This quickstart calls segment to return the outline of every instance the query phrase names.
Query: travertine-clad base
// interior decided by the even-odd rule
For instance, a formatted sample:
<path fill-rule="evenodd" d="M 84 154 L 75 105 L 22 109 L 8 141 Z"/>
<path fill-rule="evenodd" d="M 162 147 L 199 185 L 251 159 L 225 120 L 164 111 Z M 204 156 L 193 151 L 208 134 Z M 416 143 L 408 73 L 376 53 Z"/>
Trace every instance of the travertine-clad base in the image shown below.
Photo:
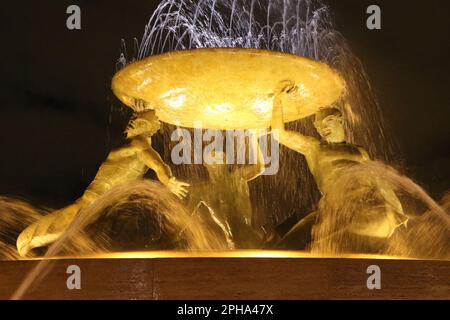
<path fill-rule="evenodd" d="M 58 260 L 52 261 L 52 268 L 48 275 L 39 285 L 34 287 L 25 295 L 24 299 L 296 299 L 450 299 L 449 275 L 450 271 L 450 262 L 440 261 L 374 260 L 356 259 L 288 258 L 155 258 L 153 259 L 100 259 Z M 12 262 L 2 261 L 0 265 L 0 299 L 8 299 L 29 270 L 36 265 L 38 261 L 22 261 Z M 73 264 L 80 266 L 82 275 L 82 290 L 68 290 L 66 286 L 67 277 L 66 268 Z M 368 276 L 367 267 L 374 264 L 380 266 L 382 273 L 382 290 L 367 290 L 366 283 Z"/>

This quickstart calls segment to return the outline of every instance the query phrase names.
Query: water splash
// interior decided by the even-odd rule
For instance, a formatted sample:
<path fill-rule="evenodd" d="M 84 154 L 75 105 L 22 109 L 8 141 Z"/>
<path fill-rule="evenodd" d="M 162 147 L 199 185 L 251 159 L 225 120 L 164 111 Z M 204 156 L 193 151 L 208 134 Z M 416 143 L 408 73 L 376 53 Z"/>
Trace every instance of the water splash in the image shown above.
<path fill-rule="evenodd" d="M 49 248 L 43 259 L 27 276 L 13 295 L 12 299 L 20 299 L 31 286 L 36 284 L 45 277 L 52 267 L 52 260 L 45 260 L 57 256 L 72 256 L 95 255 L 130 250 L 175 249 L 187 251 L 210 251 L 215 250 L 222 251 L 230 248 L 226 238 L 219 228 L 212 227 L 213 223 L 205 217 L 192 216 L 175 196 L 166 188 L 158 182 L 145 181 L 133 183 L 114 188 L 109 191 L 90 205 L 81 209 L 77 216 L 62 236 L 53 244 Z M 35 218 L 36 212 L 31 207 L 29 211 L 31 218 Z M 14 207 L 20 209 L 18 202 Z"/>
<path fill-rule="evenodd" d="M 19 199 L 4 197 L 0 197 L 0 210 L 1 214 L 0 225 L 0 260 L 15 260 L 20 258 L 16 248 L 16 240 L 21 231 L 25 229 L 29 225 L 35 222 L 44 215 L 50 211 L 49 209 L 41 208 L 36 208 L 26 202 Z"/>
<path fill-rule="evenodd" d="M 212 219 L 204 215 L 193 216 L 182 203 L 158 182 L 148 181 L 140 181 L 111 189 L 90 205 L 81 209 L 76 218 L 60 239 L 52 246 L 44 256 L 49 257 L 57 255 L 81 255 L 110 252 L 163 249 L 194 250 L 225 250 L 230 248 L 226 238 L 214 223 Z M 20 259 L 17 253 L 16 244 L 17 237 L 24 228 L 54 210 L 36 208 L 23 201 L 15 199 L 2 197 L 0 201 L 0 209 L 2 216 L 0 223 L 0 260 L 11 260 Z"/>
<path fill-rule="evenodd" d="M 134 41 L 134 54 L 129 58 L 124 41 L 121 56 L 117 64 L 119 68 L 136 59 L 176 50 L 223 47 L 264 49 L 291 53 L 327 63 L 340 72 L 347 84 L 346 100 L 337 102 L 347 119 L 346 128 L 349 142 L 364 146 L 374 158 L 388 160 L 393 153 L 393 141 L 381 120 L 380 109 L 360 60 L 354 56 L 342 35 L 335 29 L 329 8 L 320 1 L 302 0 L 163 0 L 151 17 L 140 42 Z M 45 257 L 61 254 L 82 254 L 134 249 L 140 246 L 174 248 L 192 250 L 223 250 L 229 248 L 225 238 L 221 236 L 202 219 L 193 217 L 158 184 L 149 182 L 125 186 L 112 190 L 90 206 L 82 210 L 67 232 L 49 249 Z M 253 224 L 258 227 L 271 228 L 292 215 L 301 215 L 312 211 L 320 196 L 303 157 L 283 148 L 280 155 L 281 169 L 277 176 L 259 178 L 251 185 L 254 211 Z M 398 234 L 383 250 L 387 253 L 418 256 L 441 256 L 448 253 L 448 213 L 427 196 L 425 192 L 411 181 L 379 163 L 370 167 L 390 182 L 397 189 L 413 195 L 428 206 L 428 213 L 411 218 L 411 232 Z M 357 166 L 336 182 L 344 186 L 334 196 L 339 202 L 321 201 L 325 213 L 320 225 L 314 231 L 315 242 L 312 249 L 332 254 L 347 251 L 361 251 L 360 241 L 350 242 L 344 237 L 332 242 L 326 239 L 333 228 L 348 223 L 357 212 L 354 204 L 349 205 L 352 193 L 343 193 L 357 174 L 364 180 L 367 167 Z M 35 208 L 23 202 L 1 198 L 2 220 L 0 228 L 1 250 L 6 259 L 17 259 L 14 240 L 23 228 L 49 211 Z M 173 170 L 180 179 L 202 178 L 206 175 L 204 168 L 196 166 L 178 166 Z M 20 297 L 43 270 L 48 270 L 48 261 L 43 261 L 28 276 L 14 297 Z M 310 118 L 290 124 L 290 128 L 308 135 L 317 136 Z M 163 141 L 165 159 L 169 159 L 171 145 L 169 139 L 174 127 L 166 124 L 159 142 Z"/>
<path fill-rule="evenodd" d="M 333 255 L 352 252 L 380 254 L 429 259 L 450 259 L 450 220 L 448 203 L 442 206 L 437 203 L 419 186 L 406 176 L 402 175 L 392 168 L 380 162 L 364 162 L 347 169 L 340 173 L 339 178 L 333 182 L 332 192 L 327 193 L 320 202 L 318 222 L 313 229 L 313 234 L 312 252 Z M 396 193 L 402 204 L 404 213 L 409 219 L 406 225 L 400 226 L 388 240 L 371 237 L 356 235 L 348 231 L 350 225 L 357 222 L 372 222 L 371 210 L 377 207 L 378 191 L 371 182 L 375 178 L 381 180 Z"/>
<path fill-rule="evenodd" d="M 344 38 L 335 30 L 329 8 L 320 1 L 308 0 L 199 0 L 164 0 L 158 7 L 150 19 L 140 42 L 134 41 L 134 56 L 129 60 L 124 41 L 123 53 L 118 62 L 119 67 L 133 60 L 169 51 L 211 47 L 224 47 L 255 48 L 286 52 L 325 62 L 338 70 L 344 77 L 348 85 L 348 95 L 345 101 L 340 102 L 346 116 L 349 142 L 362 145 L 374 156 L 380 159 L 388 159 L 391 142 L 382 124 L 378 106 L 360 61 L 352 53 Z M 281 170 L 277 175 L 261 177 L 251 184 L 252 203 L 254 211 L 253 225 L 264 229 L 273 227 L 292 215 L 300 216 L 312 211 L 320 196 L 303 157 L 283 148 L 280 155 Z M 205 169 L 201 166 L 190 165 L 173 167 L 176 176 L 184 180 L 200 180 L 206 176 Z M 102 206 L 108 201 L 110 207 L 130 212 L 119 198 L 124 196 L 124 189 L 118 189 L 119 197 L 109 194 L 94 204 Z M 164 155 L 168 164 L 172 145 L 168 138 L 175 126 L 166 125 L 159 142 L 165 150 Z M 302 132 L 308 135 L 317 136 L 310 118 L 291 124 L 291 129 Z M 101 247 L 110 250 L 114 236 L 105 235 L 97 229 L 95 241 L 101 243 Z M 205 243 L 195 243 L 205 237 L 192 237 L 191 242 L 187 247 L 208 248 L 209 240 Z M 116 246 L 128 246 L 132 243 L 142 243 L 144 239 L 135 239 L 127 244 L 116 244 Z M 128 204 L 135 205 L 134 211 L 141 205 L 136 201 Z M 113 227 L 104 222 L 111 232 L 116 232 Z M 100 212 L 100 208 L 84 210 Z M 148 228 L 154 230 L 154 224 L 150 222 Z M 85 230 L 84 226 L 78 226 L 76 230 Z M 63 237 L 60 243 L 65 243 L 68 237 Z M 94 216 L 90 212 L 86 217 Z"/>

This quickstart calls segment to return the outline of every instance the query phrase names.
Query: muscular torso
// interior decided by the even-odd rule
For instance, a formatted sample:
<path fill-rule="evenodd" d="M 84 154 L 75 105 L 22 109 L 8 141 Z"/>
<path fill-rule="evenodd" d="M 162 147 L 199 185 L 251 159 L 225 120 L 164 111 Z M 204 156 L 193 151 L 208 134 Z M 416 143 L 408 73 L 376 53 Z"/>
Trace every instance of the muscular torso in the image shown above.
<path fill-rule="evenodd" d="M 338 175 L 342 170 L 366 160 L 368 160 L 359 147 L 347 143 L 333 144 L 328 144 L 320 141 L 311 152 L 305 155 L 309 168 L 315 179 L 319 189 L 323 194 L 326 193 L 328 186 L 331 182 L 336 181 Z"/>
<path fill-rule="evenodd" d="M 87 193 L 94 194 L 98 196 L 116 186 L 124 184 L 142 178 L 148 170 L 148 168 L 138 157 L 136 149 L 131 142 L 125 145 L 111 151 L 107 158 L 100 167 L 94 179 L 86 191 Z"/>

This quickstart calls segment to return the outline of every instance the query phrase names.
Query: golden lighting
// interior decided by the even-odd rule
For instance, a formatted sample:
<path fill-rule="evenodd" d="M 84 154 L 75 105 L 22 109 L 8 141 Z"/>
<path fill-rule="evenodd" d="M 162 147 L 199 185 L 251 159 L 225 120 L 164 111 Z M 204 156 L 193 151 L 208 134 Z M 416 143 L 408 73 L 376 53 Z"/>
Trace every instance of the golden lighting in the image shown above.
<path fill-rule="evenodd" d="M 160 120 L 169 123 L 186 127 L 200 127 L 226 130 L 227 129 L 265 128 L 270 127 L 273 91 L 282 80 L 294 81 L 299 89 L 284 105 L 284 120 L 288 122 L 312 115 L 320 108 L 330 105 L 340 98 L 345 92 L 345 83 L 338 73 L 326 65 L 306 58 L 295 55 L 265 50 L 225 48 L 216 49 L 198 49 L 172 52 L 147 58 L 128 65 L 113 77 L 112 88 L 116 96 L 125 104 L 132 107 L 134 99 L 144 100 L 155 109 Z"/>
<path fill-rule="evenodd" d="M 340 254 L 335 256 L 331 255 L 324 255 L 301 251 L 264 250 L 232 250 L 228 251 L 157 251 L 127 252 L 107 253 L 82 256 L 65 256 L 41 258 L 25 258 L 22 260 L 50 260 L 73 259 L 159 259 L 182 258 L 278 258 L 301 259 L 358 259 L 381 260 L 416 260 L 411 258 L 399 257 L 384 255 L 358 254 Z"/>

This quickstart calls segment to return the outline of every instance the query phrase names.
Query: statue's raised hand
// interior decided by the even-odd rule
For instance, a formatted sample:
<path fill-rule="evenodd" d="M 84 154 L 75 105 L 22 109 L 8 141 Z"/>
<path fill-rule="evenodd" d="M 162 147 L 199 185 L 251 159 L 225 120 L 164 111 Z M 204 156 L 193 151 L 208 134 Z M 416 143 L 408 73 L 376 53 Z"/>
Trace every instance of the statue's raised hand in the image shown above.
<path fill-rule="evenodd" d="M 173 178 L 170 179 L 167 185 L 167 186 L 171 192 L 175 194 L 178 198 L 183 199 L 187 196 L 188 192 L 188 188 L 190 185 L 190 184 L 180 181 L 173 177 Z"/>
<path fill-rule="evenodd" d="M 295 91 L 297 88 L 296 84 L 293 81 L 289 80 L 284 80 L 279 82 L 274 91 L 275 96 L 279 96 L 283 94 L 289 94 Z"/>
<path fill-rule="evenodd" d="M 135 112 L 141 112 L 150 110 L 154 110 L 154 108 L 152 108 L 150 104 L 143 100 L 134 98 L 132 99 L 133 103 L 133 108 Z"/>

